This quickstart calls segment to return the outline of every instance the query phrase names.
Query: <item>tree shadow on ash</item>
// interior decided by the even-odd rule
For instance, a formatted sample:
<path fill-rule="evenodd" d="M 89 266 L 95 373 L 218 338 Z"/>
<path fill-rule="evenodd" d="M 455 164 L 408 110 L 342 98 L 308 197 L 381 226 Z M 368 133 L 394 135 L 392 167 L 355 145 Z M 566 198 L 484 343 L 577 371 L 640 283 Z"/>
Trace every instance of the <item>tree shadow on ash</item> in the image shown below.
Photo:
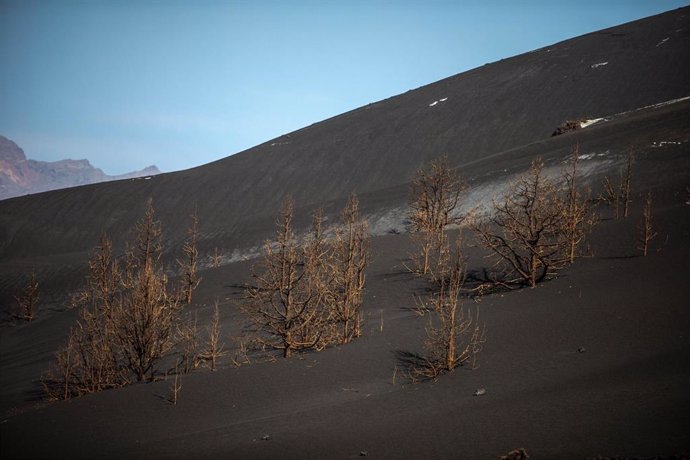
<path fill-rule="evenodd" d="M 420 355 L 406 350 L 399 350 L 401 349 L 392 351 L 396 361 L 396 367 L 407 380 L 412 383 L 435 380 L 434 379 L 429 371 L 432 367 L 427 359 Z"/>

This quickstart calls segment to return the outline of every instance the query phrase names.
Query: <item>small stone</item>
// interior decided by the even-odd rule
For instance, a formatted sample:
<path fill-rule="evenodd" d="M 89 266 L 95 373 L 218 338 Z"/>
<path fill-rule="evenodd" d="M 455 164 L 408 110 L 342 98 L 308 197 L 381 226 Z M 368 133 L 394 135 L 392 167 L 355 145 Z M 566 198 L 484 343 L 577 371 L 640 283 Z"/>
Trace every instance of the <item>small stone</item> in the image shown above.
<path fill-rule="evenodd" d="M 586 348 L 584 347 L 579 347 L 577 351 L 579 352 L 577 353 L 584 353 L 586 352 Z"/>
<path fill-rule="evenodd" d="M 263 435 L 260 439 L 264 441 L 272 439 L 271 438 L 271 436 L 267 434 Z"/>
<path fill-rule="evenodd" d="M 368 455 L 368 451 L 360 451 L 359 455 L 363 457 Z"/>
<path fill-rule="evenodd" d="M 483 388 L 479 388 L 472 394 L 475 396 L 481 396 L 486 394 L 486 390 Z"/>

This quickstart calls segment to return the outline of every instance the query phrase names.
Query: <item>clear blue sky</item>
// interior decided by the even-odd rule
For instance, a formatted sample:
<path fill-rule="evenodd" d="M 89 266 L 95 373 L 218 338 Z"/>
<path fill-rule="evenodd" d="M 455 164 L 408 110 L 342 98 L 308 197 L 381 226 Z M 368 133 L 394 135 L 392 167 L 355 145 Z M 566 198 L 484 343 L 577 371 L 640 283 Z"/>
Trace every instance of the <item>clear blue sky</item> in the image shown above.
<path fill-rule="evenodd" d="M 30 158 L 51 161 L 67 158 L 86 158 L 111 175 L 155 164 L 164 171 L 184 169 L 225 157 L 280 135 L 371 102 L 377 101 L 470 69 L 578 35 L 683 6 L 688 0 L 552 1 L 382 1 L 378 0 L 302 1 L 16 1 L 0 0 L 0 133 L 16 141 Z"/>

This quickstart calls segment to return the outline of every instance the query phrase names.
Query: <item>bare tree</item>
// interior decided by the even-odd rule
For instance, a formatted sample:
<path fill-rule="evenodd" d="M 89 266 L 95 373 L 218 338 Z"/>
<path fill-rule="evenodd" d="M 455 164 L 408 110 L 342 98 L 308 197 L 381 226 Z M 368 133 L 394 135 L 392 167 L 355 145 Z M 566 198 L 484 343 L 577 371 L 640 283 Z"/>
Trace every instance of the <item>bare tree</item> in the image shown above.
<path fill-rule="evenodd" d="M 418 271 L 423 274 L 427 274 L 434 264 L 441 265 L 440 261 L 446 237 L 445 230 L 448 225 L 461 222 L 461 218 L 454 215 L 464 188 L 457 176 L 451 169 L 448 163 L 448 159 L 446 155 L 432 161 L 429 170 L 419 170 L 413 181 L 411 191 L 410 213 L 411 229 L 420 245 L 420 253 L 418 259 Z"/>
<path fill-rule="evenodd" d="M 174 343 L 173 332 L 177 326 L 180 304 L 178 296 L 168 293 L 168 280 L 162 270 L 160 259 L 163 250 L 160 223 L 155 220 L 153 206 L 149 200 L 144 218 L 136 224 L 134 244 L 127 248 L 123 261 L 119 261 L 112 255 L 112 243 L 103 235 L 89 263 L 90 271 L 85 288 L 73 297 L 73 305 L 79 308 L 79 316 L 76 325 L 72 328 L 67 344 L 58 351 L 55 362 L 44 379 L 44 384 L 49 395 L 76 396 L 124 385 L 133 380 L 140 381 L 152 376 L 156 362 L 166 355 Z"/>
<path fill-rule="evenodd" d="M 543 169 L 543 161 L 538 159 L 533 161 L 528 172 L 512 184 L 502 201 L 493 200 L 491 212 L 485 216 L 485 220 L 476 220 L 472 226 L 483 245 L 491 251 L 497 262 L 504 264 L 508 271 L 517 275 L 517 280 L 508 280 L 512 282 L 519 280 L 532 287 L 563 265 L 563 255 L 568 244 L 565 234 L 567 228 L 565 215 L 556 185 L 544 176 Z"/>
<path fill-rule="evenodd" d="M 79 316 L 76 324 L 71 330 L 66 345 L 60 348 L 56 354 L 56 359 L 49 369 L 43 380 L 44 387 L 49 398 L 68 398 L 124 385 L 128 382 L 126 372 L 118 361 L 118 351 L 114 341 L 116 324 L 113 317 L 113 306 L 121 278 L 120 269 L 112 254 L 112 243 L 103 234 L 89 262 L 90 272 L 85 287 L 72 298 L 73 306 L 79 309 Z"/>
<path fill-rule="evenodd" d="M 190 314 L 187 320 L 177 325 L 177 342 L 181 347 L 181 357 L 177 367 L 181 367 L 183 373 L 187 374 L 198 367 L 200 363 L 199 342 L 199 338 L 196 311 L 193 316 Z"/>
<path fill-rule="evenodd" d="M 620 215 L 620 202 L 621 198 L 619 185 L 614 185 L 609 177 L 605 175 L 604 180 L 604 190 L 605 194 L 599 196 L 599 200 L 605 203 L 614 208 L 614 213 L 615 219 L 619 219 Z"/>
<path fill-rule="evenodd" d="M 648 192 L 643 210 L 642 220 L 639 226 L 640 233 L 638 241 L 638 249 L 642 251 L 643 256 L 647 255 L 649 247 L 649 243 L 657 236 L 657 232 L 654 231 L 652 220 L 652 199 L 651 192 Z"/>
<path fill-rule="evenodd" d="M 631 147 L 628 151 L 626 167 L 624 175 L 622 176 L 620 189 L 621 191 L 621 197 L 623 208 L 623 216 L 627 217 L 629 212 L 629 208 L 631 201 L 630 196 L 631 192 L 632 170 L 632 166 L 634 162 L 634 153 Z"/>
<path fill-rule="evenodd" d="M 426 330 L 425 354 L 423 359 L 414 366 L 411 372 L 413 377 L 436 378 L 443 372 L 451 372 L 457 367 L 469 361 L 474 369 L 476 365 L 476 355 L 480 352 L 485 339 L 485 327 L 479 323 L 478 310 L 473 318 L 469 308 L 463 309 L 461 296 L 466 275 L 466 262 L 461 254 L 460 241 L 455 254 L 446 270 L 448 277 L 443 279 L 438 292 L 431 299 L 431 311 L 435 314 L 430 317 Z"/>
<path fill-rule="evenodd" d="M 316 324 L 324 320 L 323 311 L 318 308 L 318 294 L 311 288 L 305 268 L 303 252 L 296 242 L 292 226 L 294 202 L 289 196 L 285 201 L 276 223 L 276 242 L 266 242 L 262 273 L 252 273 L 256 286 L 247 289 L 247 299 L 241 306 L 255 327 L 257 341 L 266 347 L 282 351 L 284 357 L 290 357 L 294 351 L 313 348 L 320 344 L 322 329 Z"/>
<path fill-rule="evenodd" d="M 579 157 L 579 146 L 576 146 L 570 160 L 570 167 L 562 173 L 565 194 L 563 211 L 565 216 L 565 234 L 568 244 L 566 256 L 571 264 L 575 261 L 578 246 L 582 243 L 585 237 L 596 223 L 597 219 L 588 203 L 588 195 L 587 191 L 583 191 L 579 183 L 578 169 Z"/>
<path fill-rule="evenodd" d="M 326 238 L 324 224 L 326 220 L 323 210 L 319 208 L 313 213 L 311 230 L 303 246 L 302 252 L 304 271 L 304 281 L 311 296 L 312 309 L 317 312 L 315 319 L 301 329 L 302 342 L 309 342 L 312 337 L 319 337 L 318 342 L 314 345 L 315 349 L 320 350 L 335 340 L 336 332 L 336 324 L 332 317 L 332 312 L 328 309 L 333 300 L 333 287 L 336 276 L 334 272 L 333 257 L 334 257 L 332 245 Z"/>
<path fill-rule="evenodd" d="M 180 379 L 179 369 L 176 367 L 174 375 L 174 379 L 170 387 L 170 396 L 168 400 L 172 405 L 176 405 L 181 391 L 182 385 Z"/>
<path fill-rule="evenodd" d="M 174 330 L 181 304 L 178 296 L 169 294 L 167 287 L 168 280 L 160 265 L 160 260 L 163 248 L 160 222 L 155 219 L 153 207 L 149 199 L 145 215 L 136 225 L 136 244 L 127 251 L 122 289 L 113 310 L 113 316 L 115 324 L 115 336 L 120 354 L 125 358 L 126 365 L 134 374 L 139 382 L 151 376 L 156 362 L 162 358 L 172 347 Z"/>
<path fill-rule="evenodd" d="M 333 286 L 329 300 L 335 321 L 339 324 L 339 342 L 344 344 L 361 335 L 361 309 L 365 284 L 365 270 L 368 260 L 368 250 L 367 246 L 368 234 L 367 222 L 360 217 L 359 210 L 359 202 L 356 195 L 352 194 L 341 214 L 342 223 L 336 230 L 333 246 L 333 254 L 330 273 L 333 273 Z"/>
<path fill-rule="evenodd" d="M 73 342 L 73 336 L 71 332 L 69 333 L 67 344 L 59 349 L 55 354 L 55 359 L 49 368 L 47 374 L 43 376 L 41 380 L 45 396 L 49 400 L 66 400 L 71 398 L 72 394 L 72 375 L 75 364 L 75 357 L 76 351 Z"/>
<path fill-rule="evenodd" d="M 222 254 L 219 249 L 216 246 L 211 256 L 211 265 L 213 268 L 217 268 L 220 266 L 222 259 Z"/>
<path fill-rule="evenodd" d="M 191 222 L 187 232 L 187 239 L 184 244 L 182 250 L 184 255 L 183 259 L 177 261 L 182 271 L 182 282 L 181 291 L 186 303 L 191 305 L 193 292 L 198 286 L 201 280 L 198 274 L 197 268 L 198 262 L 198 255 L 197 242 L 199 234 L 198 229 L 198 216 L 196 212 L 190 216 Z"/>
<path fill-rule="evenodd" d="M 216 300 L 214 307 L 212 318 L 208 333 L 208 337 L 203 358 L 211 363 L 210 367 L 212 371 L 216 371 L 217 360 L 225 355 L 224 348 L 224 344 L 221 340 L 220 333 L 221 330 L 220 325 L 220 314 L 218 301 Z"/>
<path fill-rule="evenodd" d="M 624 171 L 619 173 L 618 184 L 614 185 L 609 177 L 605 175 L 604 182 L 604 188 L 605 194 L 599 197 L 600 200 L 614 207 L 614 214 L 616 219 L 620 219 L 622 211 L 623 217 L 628 216 L 631 199 L 632 166 L 634 162 L 634 153 L 631 147 L 628 152 L 626 166 Z"/>
<path fill-rule="evenodd" d="M 14 296 L 14 298 L 17 304 L 17 312 L 16 317 L 29 322 L 35 318 L 36 307 L 39 299 L 39 285 L 34 272 L 33 271 L 29 279 L 29 280 L 18 294 Z"/>

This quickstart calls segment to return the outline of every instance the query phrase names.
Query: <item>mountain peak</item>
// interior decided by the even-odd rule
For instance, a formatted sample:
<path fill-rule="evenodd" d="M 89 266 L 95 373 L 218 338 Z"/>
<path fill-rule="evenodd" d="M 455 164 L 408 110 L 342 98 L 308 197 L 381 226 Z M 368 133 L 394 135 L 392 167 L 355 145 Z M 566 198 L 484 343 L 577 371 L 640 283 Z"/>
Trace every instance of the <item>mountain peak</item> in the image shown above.
<path fill-rule="evenodd" d="M 23 150 L 14 142 L 6 137 L 0 135 L 0 200 L 23 195 L 76 186 L 122 179 L 126 179 L 160 174 L 162 172 L 154 165 L 148 166 L 142 170 L 114 176 L 107 175 L 100 169 L 92 165 L 88 159 L 67 159 L 49 162 L 27 159 Z"/>

